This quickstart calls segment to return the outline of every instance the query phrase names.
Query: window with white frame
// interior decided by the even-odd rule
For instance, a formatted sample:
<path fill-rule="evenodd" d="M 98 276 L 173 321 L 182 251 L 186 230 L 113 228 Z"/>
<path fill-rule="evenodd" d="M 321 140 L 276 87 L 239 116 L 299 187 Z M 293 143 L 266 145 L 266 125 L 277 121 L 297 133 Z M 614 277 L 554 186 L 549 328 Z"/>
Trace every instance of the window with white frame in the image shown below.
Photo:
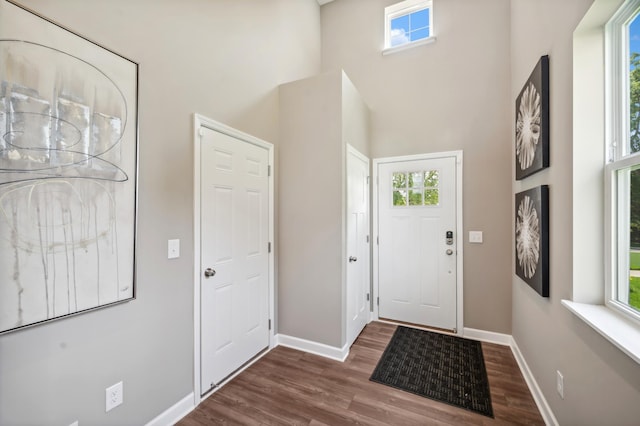
<path fill-rule="evenodd" d="M 418 0 L 406 0 L 399 3 L 389 6 L 385 8 L 385 49 L 392 49 L 404 46 L 422 44 L 433 39 L 433 16 L 432 1 Z"/>
<path fill-rule="evenodd" d="M 607 148 L 605 171 L 605 209 L 607 245 L 608 251 L 606 266 L 606 288 L 605 301 L 608 306 L 640 321 L 640 0 L 628 0 L 608 23 L 606 30 L 608 91 L 607 100 Z"/>
<path fill-rule="evenodd" d="M 403 172 L 396 172 L 392 173 L 393 201 L 393 207 L 416 206 L 439 206 L 439 170 L 425 170 L 427 171 Z"/>

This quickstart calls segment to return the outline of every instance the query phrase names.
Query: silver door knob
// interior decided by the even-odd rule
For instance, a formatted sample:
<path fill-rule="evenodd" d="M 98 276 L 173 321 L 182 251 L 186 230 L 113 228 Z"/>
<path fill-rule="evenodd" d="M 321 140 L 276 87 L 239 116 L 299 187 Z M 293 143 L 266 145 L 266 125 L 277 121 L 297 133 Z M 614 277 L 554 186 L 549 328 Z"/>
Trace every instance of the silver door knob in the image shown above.
<path fill-rule="evenodd" d="M 447 249 L 446 252 L 447 255 L 451 255 L 453 254 L 453 250 L 451 249 Z"/>
<path fill-rule="evenodd" d="M 350 256 L 349 258 L 349 262 L 355 262 L 357 261 L 357 257 L 353 256 Z"/>
<path fill-rule="evenodd" d="M 211 268 L 207 268 L 204 272 L 205 277 L 207 277 L 207 278 L 215 276 L 216 272 L 215 270 Z"/>

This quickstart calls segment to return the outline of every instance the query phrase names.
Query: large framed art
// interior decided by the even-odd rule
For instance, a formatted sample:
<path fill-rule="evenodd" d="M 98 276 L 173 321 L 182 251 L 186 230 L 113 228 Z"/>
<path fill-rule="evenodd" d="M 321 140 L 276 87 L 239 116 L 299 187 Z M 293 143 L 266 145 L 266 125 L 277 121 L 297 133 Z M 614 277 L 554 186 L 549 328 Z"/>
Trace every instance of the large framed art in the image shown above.
<path fill-rule="evenodd" d="M 515 158 L 516 168 L 516 179 L 520 180 L 549 166 L 549 135 L 550 131 L 549 122 L 549 57 L 545 55 L 541 57 L 518 96 L 516 100 L 515 122 L 516 134 L 516 154 Z"/>
<path fill-rule="evenodd" d="M 9 1 L 0 1 L 0 334 L 132 299 L 135 295 L 135 250 L 136 218 L 138 65 L 119 55 Z"/>
<path fill-rule="evenodd" d="M 516 261 L 515 269 L 518 276 L 543 297 L 549 297 L 549 185 L 543 185 L 515 194 L 515 229 Z"/>

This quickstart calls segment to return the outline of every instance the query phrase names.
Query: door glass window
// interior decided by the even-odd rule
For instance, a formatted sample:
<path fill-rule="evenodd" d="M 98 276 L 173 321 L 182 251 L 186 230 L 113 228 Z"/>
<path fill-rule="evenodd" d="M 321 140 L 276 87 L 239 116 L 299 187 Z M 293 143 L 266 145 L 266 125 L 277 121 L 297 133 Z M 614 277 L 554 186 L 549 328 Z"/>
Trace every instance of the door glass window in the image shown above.
<path fill-rule="evenodd" d="M 407 206 L 407 189 L 406 191 L 407 183 L 407 177 L 406 173 L 399 172 L 395 172 L 392 174 L 393 196 L 393 206 Z"/>
<path fill-rule="evenodd" d="M 398 172 L 392 173 L 393 203 L 393 207 L 414 206 L 439 206 L 439 191 L 438 187 L 439 179 L 439 174 L 438 170 L 428 170 L 426 171 Z"/>

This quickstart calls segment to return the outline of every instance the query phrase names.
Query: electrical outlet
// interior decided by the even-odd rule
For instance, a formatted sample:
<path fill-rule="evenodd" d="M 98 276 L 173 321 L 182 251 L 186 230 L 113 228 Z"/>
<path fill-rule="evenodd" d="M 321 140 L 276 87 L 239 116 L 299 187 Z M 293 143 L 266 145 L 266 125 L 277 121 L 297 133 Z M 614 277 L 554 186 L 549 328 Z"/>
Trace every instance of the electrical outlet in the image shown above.
<path fill-rule="evenodd" d="M 122 404 L 123 402 L 123 382 L 119 382 L 107 388 L 106 389 L 106 412 L 108 412 L 112 409 Z"/>
<path fill-rule="evenodd" d="M 564 399 L 564 385 L 563 376 L 561 372 L 559 371 L 557 371 L 557 391 L 561 398 Z"/>

